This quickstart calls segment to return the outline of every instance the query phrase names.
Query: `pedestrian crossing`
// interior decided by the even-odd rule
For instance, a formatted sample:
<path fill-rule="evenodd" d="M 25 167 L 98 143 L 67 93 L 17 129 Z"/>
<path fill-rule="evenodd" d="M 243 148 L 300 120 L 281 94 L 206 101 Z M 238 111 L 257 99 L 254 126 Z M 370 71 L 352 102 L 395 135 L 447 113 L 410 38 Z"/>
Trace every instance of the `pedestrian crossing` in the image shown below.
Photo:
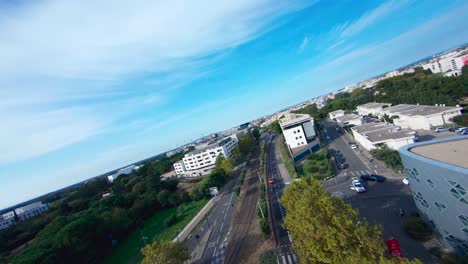
<path fill-rule="evenodd" d="M 290 252 L 287 252 L 285 253 L 280 254 L 278 262 L 279 262 L 279 264 L 298 264 L 297 257 L 294 253 Z"/>
<path fill-rule="evenodd" d="M 351 176 L 356 177 L 366 174 L 373 174 L 376 172 L 372 172 L 369 170 L 357 170 L 355 171 L 345 171 L 344 174 L 347 175 Z"/>

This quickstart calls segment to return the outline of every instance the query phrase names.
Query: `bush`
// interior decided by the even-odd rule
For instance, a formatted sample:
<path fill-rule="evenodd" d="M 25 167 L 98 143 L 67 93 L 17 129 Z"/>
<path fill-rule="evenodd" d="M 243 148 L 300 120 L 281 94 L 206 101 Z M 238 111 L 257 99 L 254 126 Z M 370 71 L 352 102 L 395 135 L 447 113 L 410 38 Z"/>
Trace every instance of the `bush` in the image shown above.
<path fill-rule="evenodd" d="M 234 187 L 234 191 L 238 197 L 240 194 L 240 187 L 241 186 L 237 185 Z"/>
<path fill-rule="evenodd" d="M 430 253 L 437 257 L 440 261 L 440 263 L 445 264 L 455 264 L 468 263 L 468 256 L 464 256 L 451 252 L 445 252 L 440 249 L 441 248 L 435 247 L 430 249 Z"/>
<path fill-rule="evenodd" d="M 399 155 L 398 151 L 393 150 L 384 145 L 383 147 L 376 149 L 371 150 L 369 153 L 376 159 L 383 161 L 386 165 L 391 167 L 394 171 L 398 172 L 403 170 L 403 166 L 402 161 Z"/>
<path fill-rule="evenodd" d="M 260 224 L 261 230 L 264 235 L 265 238 L 268 238 L 270 234 L 270 230 L 267 218 L 261 218 L 259 222 L 260 222 Z"/>
<path fill-rule="evenodd" d="M 170 217 L 165 220 L 165 226 L 168 227 L 169 227 L 175 224 L 177 220 L 177 216 L 176 214 L 172 214 Z"/>
<path fill-rule="evenodd" d="M 421 241 L 426 241 L 432 238 L 432 230 L 430 226 L 421 219 L 419 215 L 412 215 L 407 217 L 404 220 L 404 228 L 407 233 L 414 239 Z"/>
<path fill-rule="evenodd" d="M 276 253 L 274 249 L 270 249 L 270 250 L 265 251 L 260 254 L 258 263 L 261 264 L 276 264 L 277 262 L 277 257 Z"/>

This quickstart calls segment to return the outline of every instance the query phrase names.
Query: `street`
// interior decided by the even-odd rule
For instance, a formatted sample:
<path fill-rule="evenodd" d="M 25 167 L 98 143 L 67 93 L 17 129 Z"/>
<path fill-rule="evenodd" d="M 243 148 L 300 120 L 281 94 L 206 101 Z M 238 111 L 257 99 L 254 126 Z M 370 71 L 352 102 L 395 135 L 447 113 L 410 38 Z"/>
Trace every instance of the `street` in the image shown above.
<path fill-rule="evenodd" d="M 422 243 L 411 238 L 406 234 L 403 228 L 403 218 L 399 213 L 402 208 L 406 215 L 417 211 L 410 188 L 401 182 L 402 176 L 395 174 L 377 161 L 369 161 L 367 157 L 359 150 L 352 150 L 348 143 L 351 139 L 349 135 L 336 133 L 336 123 L 328 121 L 324 121 L 324 126 L 326 134 L 330 137 L 329 148 L 340 151 L 349 167 L 346 169 L 338 172 L 336 177 L 323 183 L 323 185 L 327 191 L 336 196 L 342 198 L 354 208 L 371 223 L 383 225 L 383 239 L 387 240 L 392 237 L 396 238 L 400 244 L 403 256 L 410 258 L 417 258 L 424 263 L 436 263 L 434 259 L 429 253 Z M 358 193 L 350 188 L 351 178 L 370 173 L 374 173 L 386 176 L 388 178 L 384 183 L 361 181 L 366 189 L 366 193 Z"/>
<path fill-rule="evenodd" d="M 277 137 L 275 137 L 270 141 L 268 142 L 265 148 L 266 156 L 266 171 L 267 179 L 271 177 L 274 181 L 274 183 L 268 185 L 268 193 L 270 208 L 272 215 L 272 223 L 275 241 L 277 246 L 279 262 L 284 264 L 297 263 L 297 256 L 292 252 L 291 245 L 291 240 L 288 232 L 282 225 L 285 214 L 285 210 L 279 201 L 282 195 L 285 187 L 282 177 L 278 174 L 278 169 L 275 150 Z"/>

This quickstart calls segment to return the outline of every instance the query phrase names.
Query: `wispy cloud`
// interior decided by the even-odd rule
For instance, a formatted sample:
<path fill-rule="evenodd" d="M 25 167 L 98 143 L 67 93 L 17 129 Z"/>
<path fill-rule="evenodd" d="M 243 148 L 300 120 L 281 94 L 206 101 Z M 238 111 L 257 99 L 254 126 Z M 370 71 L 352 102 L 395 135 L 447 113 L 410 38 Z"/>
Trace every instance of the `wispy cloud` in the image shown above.
<path fill-rule="evenodd" d="M 301 43 L 298 48 L 298 52 L 301 53 L 303 52 L 305 48 L 309 45 L 310 39 L 310 38 L 306 36 L 307 37 L 304 37 Z"/>
<path fill-rule="evenodd" d="M 305 7 L 307 3 L 302 2 L 274 1 L 262 0 L 258 1 L 242 0 L 228 3 L 210 0 L 193 2 L 181 1 L 160 2 L 139 0 L 130 5 L 125 1 L 57 1 L 49 0 L 0 10 L 0 94 L 4 99 L 0 106 L 0 118 L 6 121 L 0 134 L 0 147 L 5 151 L 0 157 L 0 164 L 35 157 L 108 131 L 118 120 L 141 109 L 142 105 L 133 102 L 156 105 L 162 97 L 163 90 L 171 87 L 177 88 L 210 72 L 210 67 L 220 54 L 257 37 L 270 29 L 278 18 Z M 125 84 L 135 79 L 147 79 L 145 85 L 130 88 Z"/>

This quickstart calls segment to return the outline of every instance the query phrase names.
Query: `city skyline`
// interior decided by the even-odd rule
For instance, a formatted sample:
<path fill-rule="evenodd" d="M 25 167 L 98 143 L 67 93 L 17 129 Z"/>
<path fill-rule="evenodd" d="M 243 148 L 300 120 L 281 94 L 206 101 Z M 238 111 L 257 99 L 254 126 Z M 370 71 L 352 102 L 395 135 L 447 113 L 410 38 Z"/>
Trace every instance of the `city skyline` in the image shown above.
<path fill-rule="evenodd" d="M 468 29 L 463 27 L 463 15 L 468 9 L 468 4 L 458 0 L 448 4 L 435 2 L 395 1 L 366 2 L 346 9 L 346 18 L 342 13 L 347 3 L 299 2 L 292 4 L 283 2 L 274 7 L 268 1 L 258 2 L 245 1 L 221 7 L 212 2 L 185 9 L 174 3 L 163 6 L 140 3 L 129 9 L 123 4 L 97 6 L 81 23 L 73 23 L 72 13 L 77 16 L 89 11 L 84 4 L 43 2 L 30 6 L 26 4 L 3 4 L 10 17 L 0 17 L 0 53 L 6 60 L 0 64 L 3 101 L 0 106 L 6 129 L 1 132 L 1 145 L 6 151 L 0 157 L 0 175 L 2 179 L 0 208 L 4 208 L 171 149 L 191 139 L 228 128 L 399 67 L 430 55 L 466 42 L 468 38 Z M 188 19 L 179 22 L 176 14 L 184 14 Z M 170 23 L 175 26 L 169 30 L 163 23 Z M 106 17 L 98 17 L 107 8 Z M 53 21 L 70 21 L 59 25 Z M 57 32 L 74 32 L 58 36 Z M 145 28 L 149 24 L 155 28 Z M 40 29 L 42 34 L 33 31 Z"/>

